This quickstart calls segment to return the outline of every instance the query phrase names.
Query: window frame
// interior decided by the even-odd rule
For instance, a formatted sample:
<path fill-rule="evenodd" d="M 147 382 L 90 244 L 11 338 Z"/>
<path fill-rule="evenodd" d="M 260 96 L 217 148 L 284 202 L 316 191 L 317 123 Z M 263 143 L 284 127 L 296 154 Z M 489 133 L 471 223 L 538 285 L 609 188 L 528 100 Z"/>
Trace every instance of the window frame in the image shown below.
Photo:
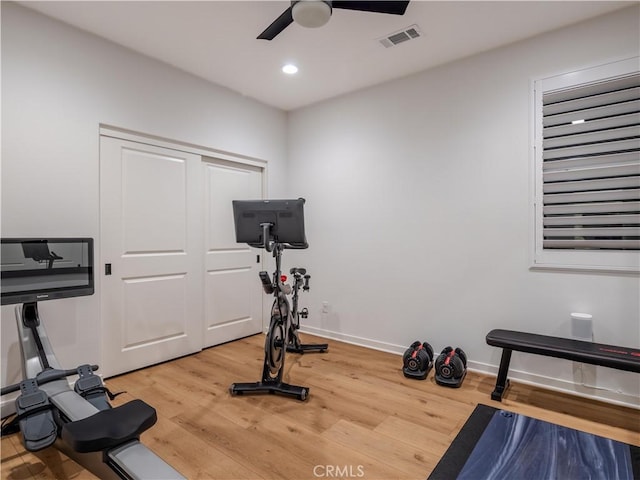
<path fill-rule="evenodd" d="M 532 241 L 531 269 L 547 269 L 575 271 L 609 272 L 636 275 L 640 275 L 640 251 L 610 250 L 561 250 L 543 248 L 543 150 L 542 113 L 544 93 L 566 89 L 635 73 L 640 72 L 640 57 L 633 57 L 562 74 L 532 79 L 532 114 L 533 122 L 531 136 L 532 173 L 531 218 L 533 235 L 529 235 Z"/>

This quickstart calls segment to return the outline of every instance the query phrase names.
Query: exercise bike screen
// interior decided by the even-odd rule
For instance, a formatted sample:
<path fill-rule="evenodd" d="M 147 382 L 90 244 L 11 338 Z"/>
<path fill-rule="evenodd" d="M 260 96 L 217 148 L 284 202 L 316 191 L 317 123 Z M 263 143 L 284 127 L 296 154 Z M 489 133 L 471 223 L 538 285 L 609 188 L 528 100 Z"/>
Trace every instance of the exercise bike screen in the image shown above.
<path fill-rule="evenodd" d="M 305 234 L 304 219 L 304 198 L 285 200 L 233 200 L 232 204 L 234 215 L 236 238 L 237 243 L 246 243 L 252 246 L 259 247 L 270 241 L 300 246 L 306 248 L 307 243 Z M 269 224 L 269 238 L 263 238 L 263 224 Z"/>
<path fill-rule="evenodd" d="M 90 295 L 94 293 L 93 262 L 93 238 L 1 238 L 0 279 L 1 305 L 34 302 L 53 299 Z"/>

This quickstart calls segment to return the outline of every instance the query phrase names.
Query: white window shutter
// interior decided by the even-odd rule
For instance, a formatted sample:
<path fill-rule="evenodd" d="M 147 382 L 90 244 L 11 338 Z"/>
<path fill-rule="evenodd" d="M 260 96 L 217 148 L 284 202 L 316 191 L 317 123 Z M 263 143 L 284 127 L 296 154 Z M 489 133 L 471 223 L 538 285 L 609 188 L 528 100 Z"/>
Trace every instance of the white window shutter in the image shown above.
<path fill-rule="evenodd" d="M 536 82 L 537 115 L 536 156 L 536 248 L 536 262 L 567 265 L 580 264 L 620 267 L 638 271 L 640 259 L 640 146 L 640 74 L 636 66 L 635 71 L 581 83 L 562 86 L 571 82 L 570 74 Z M 549 85 L 561 87 L 548 89 Z"/>

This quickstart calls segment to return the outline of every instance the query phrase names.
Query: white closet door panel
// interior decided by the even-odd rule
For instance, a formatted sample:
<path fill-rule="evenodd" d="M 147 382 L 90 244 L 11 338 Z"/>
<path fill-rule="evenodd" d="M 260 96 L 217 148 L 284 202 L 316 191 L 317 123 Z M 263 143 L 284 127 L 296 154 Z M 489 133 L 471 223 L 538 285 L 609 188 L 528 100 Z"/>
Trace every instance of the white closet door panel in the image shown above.
<path fill-rule="evenodd" d="M 197 351 L 202 348 L 203 288 L 202 197 L 201 158 L 197 155 L 108 137 L 101 137 L 101 258 L 103 263 L 101 281 L 103 336 L 103 373 L 108 376 L 128 371 Z M 111 265 L 109 275 L 106 264 Z"/>
<path fill-rule="evenodd" d="M 262 328 L 262 290 L 258 275 L 261 266 L 262 250 L 236 243 L 232 204 L 232 200 L 262 198 L 262 170 L 255 167 L 236 165 L 231 165 L 227 162 L 211 160 L 204 163 L 205 169 L 206 225 L 205 324 L 205 346 L 210 346 L 260 332 Z"/>

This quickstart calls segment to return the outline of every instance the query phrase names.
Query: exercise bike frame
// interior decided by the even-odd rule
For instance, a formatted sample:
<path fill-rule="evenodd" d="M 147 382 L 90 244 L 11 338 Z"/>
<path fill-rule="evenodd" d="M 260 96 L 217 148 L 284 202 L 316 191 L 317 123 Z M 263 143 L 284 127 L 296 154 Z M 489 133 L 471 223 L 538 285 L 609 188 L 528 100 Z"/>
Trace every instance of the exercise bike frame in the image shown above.
<path fill-rule="evenodd" d="M 268 252 L 272 252 L 275 259 L 276 266 L 271 282 L 266 272 L 261 272 L 260 276 L 265 293 L 274 295 L 269 327 L 265 341 L 265 355 L 261 381 L 248 383 L 233 383 L 229 390 L 232 395 L 242 395 L 248 393 L 258 393 L 281 394 L 294 397 L 302 401 L 308 400 L 309 388 L 286 383 L 282 381 L 284 371 L 285 355 L 290 338 L 292 319 L 292 312 L 287 296 L 291 291 L 291 287 L 283 283 L 281 277 L 281 261 L 282 251 L 287 248 L 300 249 L 307 248 L 307 244 L 299 246 L 275 242 L 262 245 Z M 269 238 L 268 232 L 270 225 L 264 223 L 263 228 L 264 233 L 263 238 Z"/>
<path fill-rule="evenodd" d="M 33 312 L 29 315 L 23 315 L 26 309 L 21 305 L 16 305 L 15 312 L 22 361 L 23 379 L 35 379 L 40 390 L 44 391 L 50 403 L 62 422 L 73 422 L 86 419 L 100 412 L 100 409 L 70 388 L 66 376 L 75 371 L 62 371 L 37 312 L 37 308 L 32 304 Z M 59 450 L 95 475 L 104 480 L 117 479 L 186 479 L 183 476 L 138 440 L 134 438 L 104 450 L 85 453 L 76 452 L 61 436 L 59 427 L 54 446 Z M 14 390 L 16 386 L 2 388 L 4 394 Z M 53 373 L 52 380 L 45 379 L 48 373 Z"/>

